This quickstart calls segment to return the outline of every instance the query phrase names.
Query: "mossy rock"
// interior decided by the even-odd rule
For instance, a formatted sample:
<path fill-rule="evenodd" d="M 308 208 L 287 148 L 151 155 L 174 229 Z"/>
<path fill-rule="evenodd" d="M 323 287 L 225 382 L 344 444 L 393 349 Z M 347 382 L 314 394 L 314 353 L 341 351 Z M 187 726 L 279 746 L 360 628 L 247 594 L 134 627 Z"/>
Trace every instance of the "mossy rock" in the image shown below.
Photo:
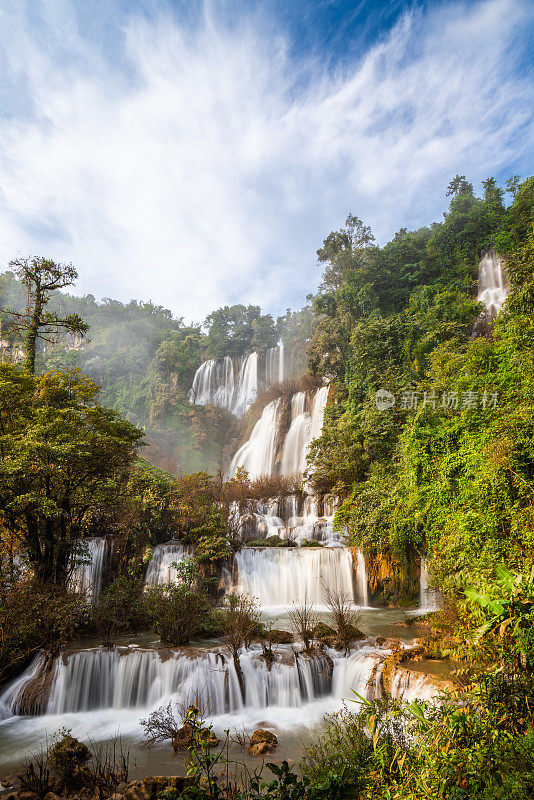
<path fill-rule="evenodd" d="M 353 626 L 348 626 L 348 632 L 351 637 L 354 641 L 357 641 L 366 638 L 365 634 L 360 631 L 360 630 Z"/>
<path fill-rule="evenodd" d="M 301 540 L 300 547 L 309 548 L 320 547 L 324 547 L 323 543 L 316 540 L 308 539 L 306 539 L 302 541 Z"/>
<path fill-rule="evenodd" d="M 49 754 L 49 763 L 54 767 L 60 771 L 70 770 L 74 768 L 82 765 L 91 758 L 91 753 L 85 744 L 70 735 L 70 733 L 64 733 L 60 739 L 53 745 Z"/>
<path fill-rule="evenodd" d="M 324 622 L 319 622 L 313 629 L 312 634 L 313 638 L 319 640 L 332 637 L 336 635 L 335 630 Z"/>
<path fill-rule="evenodd" d="M 296 543 L 286 539 L 284 539 L 276 535 L 273 535 L 266 538 L 260 539 L 255 539 L 248 542 L 247 545 L 249 547 L 297 547 Z"/>
<path fill-rule="evenodd" d="M 271 643 L 278 644 L 288 644 L 293 642 L 293 637 L 290 632 L 278 629 L 272 629 L 271 631 L 267 632 L 266 637 Z"/>

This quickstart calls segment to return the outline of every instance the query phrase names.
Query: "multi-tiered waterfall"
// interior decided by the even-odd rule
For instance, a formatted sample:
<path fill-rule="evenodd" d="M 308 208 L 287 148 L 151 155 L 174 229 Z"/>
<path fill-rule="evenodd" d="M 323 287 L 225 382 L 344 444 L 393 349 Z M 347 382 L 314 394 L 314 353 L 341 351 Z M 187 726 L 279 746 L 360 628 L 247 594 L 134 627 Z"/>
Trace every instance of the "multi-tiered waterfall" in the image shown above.
<path fill-rule="evenodd" d="M 243 357 L 233 358 L 227 356 L 222 359 L 210 359 L 203 362 L 196 372 L 189 395 L 190 403 L 198 405 L 213 405 L 226 410 L 238 417 L 242 417 L 260 394 L 272 385 L 282 382 L 285 377 L 284 348 L 282 344 L 261 353 L 255 352 Z"/>

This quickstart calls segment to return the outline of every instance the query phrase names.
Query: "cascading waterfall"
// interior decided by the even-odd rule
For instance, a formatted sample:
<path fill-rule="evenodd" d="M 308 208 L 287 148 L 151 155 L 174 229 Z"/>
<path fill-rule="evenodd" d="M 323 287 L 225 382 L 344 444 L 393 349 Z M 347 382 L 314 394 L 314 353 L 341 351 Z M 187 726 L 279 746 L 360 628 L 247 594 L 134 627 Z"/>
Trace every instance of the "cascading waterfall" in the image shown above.
<path fill-rule="evenodd" d="M 53 666 L 53 674 L 44 713 L 50 715 L 113 709 L 117 710 L 154 708 L 171 699 L 180 707 L 186 708 L 193 703 L 200 706 L 206 715 L 218 715 L 250 708 L 262 709 L 272 706 L 300 706 L 304 703 L 330 694 L 332 674 L 329 659 L 319 652 L 309 655 L 281 647 L 274 651 L 274 662 L 267 666 L 261 647 L 255 646 L 241 652 L 239 659 L 244 685 L 243 697 L 233 659 L 226 652 L 206 651 L 192 657 L 180 652 L 162 652 L 133 648 L 84 650 L 56 659 Z M 18 700 L 24 687 L 36 672 L 40 656 L 28 672 L 0 696 L 0 705 L 6 718 L 21 711 Z"/>
<path fill-rule="evenodd" d="M 233 459 L 230 468 L 230 476 L 234 476 L 239 467 L 244 467 L 252 479 L 264 475 L 271 475 L 274 461 L 277 430 L 277 421 L 281 403 L 279 398 L 270 402 L 264 409 L 260 420 L 255 424 L 249 440 L 238 450 Z"/>
<path fill-rule="evenodd" d="M 145 582 L 146 587 L 154 587 L 158 585 L 173 584 L 177 582 L 178 576 L 177 565 L 190 557 L 188 550 L 181 545 L 174 542 L 168 542 L 168 543 L 157 545 L 154 549 L 152 557 L 147 567 Z"/>
<path fill-rule="evenodd" d="M 194 702 L 207 717 L 235 714 L 248 715 L 255 709 L 258 713 L 269 708 L 297 708 L 322 698 L 338 702 L 343 699 L 354 699 L 354 691 L 370 700 L 384 695 L 382 675 L 385 662 L 392 650 L 362 642 L 346 657 L 335 651 L 305 653 L 286 646 L 275 647 L 273 664 L 267 665 L 260 646 L 256 645 L 240 652 L 239 659 L 244 689 L 242 693 L 233 658 L 225 651 L 199 651 L 194 656 L 178 651 L 144 650 L 133 646 L 109 650 L 100 648 L 80 651 L 57 657 L 53 663 L 48 692 L 40 704 L 44 716 L 69 714 L 69 722 L 77 714 L 111 711 L 118 713 L 134 710 L 146 712 L 171 701 L 184 710 Z M 430 676 L 405 669 L 401 666 L 388 671 L 389 691 L 392 697 L 407 701 L 436 698 L 440 686 Z M 0 695 L 0 720 L 5 722 L 26 711 L 22 699 L 25 691 L 43 666 L 44 654 L 39 654 L 26 672 Z"/>
<path fill-rule="evenodd" d="M 302 474 L 306 466 L 306 460 L 311 442 L 321 434 L 329 388 L 325 386 L 316 391 L 311 402 L 311 410 L 309 410 L 309 400 L 306 392 L 297 392 L 291 399 L 291 423 L 281 448 L 280 472 L 285 475 Z M 282 400 L 279 398 L 267 404 L 260 419 L 256 424 L 249 439 L 236 453 L 231 463 L 229 472 L 231 478 L 240 466 L 246 468 L 251 477 L 273 474 L 277 444 L 276 439 L 280 421 L 280 416 L 283 410 Z"/>
<path fill-rule="evenodd" d="M 428 575 L 428 560 L 424 557 L 421 558 L 420 583 L 419 613 L 428 613 L 436 610 L 440 608 L 440 595 L 436 590 L 429 588 Z"/>
<path fill-rule="evenodd" d="M 242 417 L 263 391 L 284 379 L 284 348 L 282 344 L 267 350 L 261 355 L 255 352 L 243 357 L 231 359 L 228 355 L 222 359 L 209 359 L 202 363 L 196 372 L 189 395 L 189 402 L 198 405 L 212 405 L 226 410 L 238 417 Z"/>
<path fill-rule="evenodd" d="M 238 573 L 237 591 L 257 598 L 261 605 L 269 607 L 284 606 L 289 607 L 294 602 L 307 602 L 323 606 L 326 604 L 325 586 L 334 592 L 339 591 L 353 598 L 352 578 L 353 572 L 351 552 L 345 548 L 305 548 L 289 547 L 287 548 L 242 548 L 235 557 Z"/>
<path fill-rule="evenodd" d="M 230 411 L 238 417 L 241 417 L 254 402 L 259 394 L 258 373 L 258 353 L 251 353 L 244 360 L 240 370 L 237 385 L 237 391 L 235 400 Z"/>
<path fill-rule="evenodd" d="M 305 392 L 297 392 L 291 399 L 291 423 L 284 442 L 281 464 L 281 473 L 285 475 L 301 474 L 305 471 L 306 463 L 307 447 L 310 439 L 311 423 L 310 415 L 306 412 L 307 397 Z"/>
<path fill-rule="evenodd" d="M 478 290 L 477 301 L 484 304 L 490 316 L 494 317 L 500 310 L 509 293 L 509 285 L 504 272 L 502 260 L 494 249 L 490 249 L 483 256 L 479 263 L 478 272 Z"/>
<path fill-rule="evenodd" d="M 86 552 L 76 553 L 75 558 L 82 557 L 83 563 L 78 564 L 71 573 L 70 580 L 70 586 L 72 590 L 80 594 L 84 594 L 89 600 L 93 601 L 97 599 L 101 590 L 103 568 L 106 551 L 106 539 L 101 537 L 97 537 L 89 539 L 83 540 L 82 544 L 87 548 Z"/>
<path fill-rule="evenodd" d="M 332 692 L 335 697 L 353 699 L 356 692 L 369 700 L 378 699 L 384 696 L 383 671 L 386 659 L 391 654 L 390 650 L 363 645 L 345 658 L 334 654 L 334 666 L 332 682 Z M 392 698 L 402 700 L 409 703 L 417 699 L 430 701 L 439 695 L 439 684 L 423 673 L 417 673 L 401 667 L 393 667 L 389 673 L 389 682 L 388 693 Z"/>

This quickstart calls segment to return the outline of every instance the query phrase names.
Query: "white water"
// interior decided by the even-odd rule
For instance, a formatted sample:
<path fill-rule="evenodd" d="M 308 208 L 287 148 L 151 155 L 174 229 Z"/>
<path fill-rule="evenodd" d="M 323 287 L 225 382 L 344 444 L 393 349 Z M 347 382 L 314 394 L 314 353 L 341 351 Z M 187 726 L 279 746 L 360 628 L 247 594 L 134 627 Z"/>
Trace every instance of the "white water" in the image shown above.
<path fill-rule="evenodd" d="M 291 405 L 291 424 L 284 441 L 281 465 L 281 473 L 285 475 L 303 474 L 306 467 L 307 446 L 310 438 L 311 426 L 311 418 L 306 409 L 307 403 L 307 397 L 305 392 L 299 392 L 292 396 Z"/>
<path fill-rule="evenodd" d="M 383 696 L 382 669 L 390 650 L 362 642 L 346 657 L 329 648 L 327 656 L 317 653 L 310 657 L 288 645 L 275 648 L 276 659 L 269 671 L 263 659 L 260 646 L 254 646 L 240 653 L 239 660 L 244 681 L 244 694 L 240 687 L 233 661 L 226 651 L 200 651 L 188 652 L 144 650 L 132 646 L 111 651 L 102 649 L 81 651 L 57 658 L 53 666 L 53 678 L 48 700 L 44 699 L 44 714 L 36 717 L 17 716 L 17 698 L 27 681 L 39 673 L 43 657 L 39 655 L 27 672 L 0 695 L 0 768 L 13 770 L 32 751 L 63 728 L 68 728 L 76 738 L 98 742 L 119 736 L 139 741 L 143 732 L 139 721 L 171 700 L 179 715 L 192 703 L 199 705 L 220 738 L 226 730 L 237 730 L 249 734 L 259 727 L 275 728 L 277 735 L 311 729 L 321 723 L 325 714 L 339 711 L 344 701 L 358 701 L 356 694 L 371 699 Z M 439 689 L 430 677 L 397 667 L 390 674 L 391 696 L 410 702 L 417 698 L 430 700 L 436 697 Z"/>
<path fill-rule="evenodd" d="M 332 692 L 335 697 L 356 700 L 354 691 L 361 695 L 367 700 L 378 699 L 384 695 L 384 688 L 382 680 L 382 673 L 385 660 L 390 655 L 391 651 L 364 644 L 346 658 L 334 654 L 334 666 Z M 395 667 L 391 670 L 389 692 L 392 698 L 402 700 L 409 703 L 416 699 L 427 700 L 434 699 L 439 693 L 438 685 L 427 674 L 412 672 L 401 667 Z"/>
<path fill-rule="evenodd" d="M 428 562 L 426 558 L 422 557 L 421 560 L 420 583 L 419 613 L 427 613 L 438 610 L 440 607 L 440 602 L 441 598 L 439 592 L 429 587 L 428 576 Z"/>
<path fill-rule="evenodd" d="M 285 373 L 284 356 L 284 348 L 282 344 L 273 348 L 269 348 L 262 356 L 255 351 L 244 357 L 233 359 L 227 356 L 220 360 L 210 359 L 202 363 L 195 374 L 192 387 L 189 393 L 190 403 L 198 405 L 213 405 L 226 410 L 238 417 L 242 417 L 263 391 L 276 383 L 283 381 Z"/>
<path fill-rule="evenodd" d="M 325 586 L 334 592 L 340 591 L 352 598 L 353 594 L 352 581 L 353 570 L 351 552 L 345 548 L 306 548 L 288 547 L 286 548 L 243 548 L 235 555 L 235 562 L 238 570 L 237 591 L 256 598 L 262 607 L 289 607 L 293 603 L 300 603 L 306 600 L 323 608 L 326 604 Z"/>
<path fill-rule="evenodd" d="M 501 259 L 494 249 L 490 249 L 484 255 L 479 263 L 478 272 L 478 291 L 477 300 L 485 305 L 488 312 L 493 318 L 500 310 L 509 293 L 509 286 L 503 268 L 503 263 Z"/>
<path fill-rule="evenodd" d="M 106 550 L 106 538 L 96 537 L 84 540 L 84 543 L 87 547 L 87 553 L 81 553 L 85 562 L 75 567 L 70 577 L 70 585 L 72 589 L 78 593 L 83 594 L 91 601 L 95 601 L 100 594 L 102 582 L 102 573 Z"/>
<path fill-rule="evenodd" d="M 327 658 L 319 653 L 308 656 L 283 646 L 275 651 L 275 660 L 269 669 L 258 645 L 241 652 L 239 659 L 244 681 L 244 696 L 241 691 L 233 659 L 224 651 L 199 651 L 193 656 L 174 651 L 141 650 L 134 647 L 108 650 L 100 649 L 84 650 L 56 659 L 52 668 L 54 672 L 44 714 L 60 715 L 109 709 L 122 710 L 155 708 L 171 699 L 185 709 L 192 703 L 199 704 L 207 717 L 239 711 L 249 707 L 259 709 L 271 706 L 300 706 L 305 702 L 330 694 L 331 676 Z M 8 688 L 0 698 L 0 707 L 4 712 L 4 718 L 17 713 L 19 693 L 29 680 L 36 675 L 42 663 L 42 656 L 38 656 L 28 671 Z"/>
<path fill-rule="evenodd" d="M 277 430 L 277 422 L 281 399 L 277 399 L 270 402 L 264 409 L 261 417 L 255 425 L 249 440 L 238 450 L 233 459 L 230 468 L 230 476 L 234 476 L 239 467 L 245 467 L 251 479 L 264 475 L 271 475 L 273 468 Z"/>
<path fill-rule="evenodd" d="M 178 579 L 177 565 L 190 557 L 189 551 L 181 545 L 174 543 L 167 543 L 158 545 L 154 548 L 152 557 L 147 567 L 145 582 L 146 587 L 176 583 Z"/>

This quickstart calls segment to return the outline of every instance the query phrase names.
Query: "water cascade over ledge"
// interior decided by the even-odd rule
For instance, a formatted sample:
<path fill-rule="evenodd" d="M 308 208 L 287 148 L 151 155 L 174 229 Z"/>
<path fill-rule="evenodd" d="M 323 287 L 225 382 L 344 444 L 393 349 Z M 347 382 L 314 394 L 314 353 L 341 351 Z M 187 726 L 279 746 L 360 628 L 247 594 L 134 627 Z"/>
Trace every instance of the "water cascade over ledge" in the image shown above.
<path fill-rule="evenodd" d="M 310 603 L 322 606 L 326 604 L 326 587 L 333 592 L 340 592 L 353 599 L 352 578 L 353 574 L 352 557 L 350 550 L 343 548 L 303 548 L 242 548 L 235 557 L 238 574 L 237 591 L 257 598 L 263 607 L 290 606 L 293 602 L 300 603 L 306 600 Z"/>

